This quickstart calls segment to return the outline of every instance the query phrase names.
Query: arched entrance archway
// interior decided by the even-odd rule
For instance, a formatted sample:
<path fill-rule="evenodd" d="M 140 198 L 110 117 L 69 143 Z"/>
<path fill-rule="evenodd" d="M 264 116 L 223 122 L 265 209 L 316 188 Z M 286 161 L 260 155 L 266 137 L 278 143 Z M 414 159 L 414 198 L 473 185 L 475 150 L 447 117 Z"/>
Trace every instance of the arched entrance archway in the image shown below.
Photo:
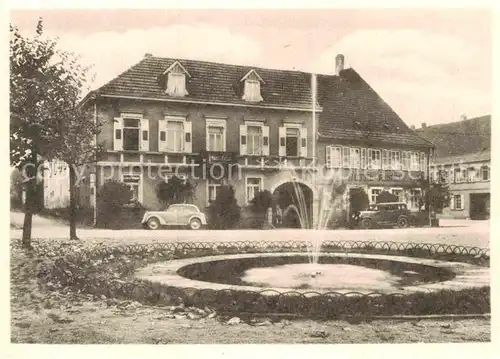
<path fill-rule="evenodd" d="M 300 182 L 294 182 L 290 181 L 281 184 L 274 189 L 273 193 L 276 203 L 280 208 L 282 213 L 282 219 L 281 224 L 276 225 L 280 227 L 297 228 L 312 228 L 313 218 L 312 206 L 313 200 L 313 190 L 305 184 Z"/>

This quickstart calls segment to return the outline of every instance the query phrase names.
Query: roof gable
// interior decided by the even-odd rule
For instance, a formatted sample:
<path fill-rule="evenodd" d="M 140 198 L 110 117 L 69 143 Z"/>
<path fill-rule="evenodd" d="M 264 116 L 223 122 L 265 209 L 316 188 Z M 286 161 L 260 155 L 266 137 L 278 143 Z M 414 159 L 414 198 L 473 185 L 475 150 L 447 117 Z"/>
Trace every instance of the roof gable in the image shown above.
<path fill-rule="evenodd" d="M 171 72 L 179 73 L 183 73 L 187 75 L 188 77 L 192 77 L 191 76 L 189 73 L 179 61 L 175 61 L 174 63 L 167 68 L 168 69 L 164 71 L 163 74 L 164 75 Z"/>
<path fill-rule="evenodd" d="M 260 81 L 260 82 L 265 84 L 264 80 L 260 77 L 258 73 L 253 69 L 252 69 L 239 81 L 242 82 L 246 80 Z"/>

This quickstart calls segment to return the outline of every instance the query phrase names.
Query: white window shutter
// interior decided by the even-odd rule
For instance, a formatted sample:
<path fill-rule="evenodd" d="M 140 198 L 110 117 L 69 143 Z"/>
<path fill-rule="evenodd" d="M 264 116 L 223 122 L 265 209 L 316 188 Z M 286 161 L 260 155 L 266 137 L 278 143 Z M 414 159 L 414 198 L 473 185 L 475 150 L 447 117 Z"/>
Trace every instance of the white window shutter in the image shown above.
<path fill-rule="evenodd" d="M 265 156 L 269 156 L 270 152 L 269 141 L 269 126 L 262 126 L 262 134 L 263 138 L 262 139 L 263 143 L 262 148 L 262 154 Z"/>
<path fill-rule="evenodd" d="M 307 157 L 308 153 L 307 148 L 307 128 L 303 127 L 300 130 L 301 143 L 300 144 L 300 156 L 303 157 Z"/>
<path fill-rule="evenodd" d="M 460 208 L 462 211 L 465 207 L 465 202 L 464 204 L 465 197 L 462 193 L 460 196 L 461 200 L 460 202 L 461 206 Z"/>
<path fill-rule="evenodd" d="M 279 127 L 279 156 L 286 156 L 286 128 L 284 127 Z"/>
<path fill-rule="evenodd" d="M 325 157 L 325 164 L 326 168 L 331 168 L 332 166 L 332 155 L 331 150 L 332 152 L 332 146 L 326 146 Z"/>
<path fill-rule="evenodd" d="M 452 210 L 455 209 L 455 196 L 452 194 L 450 197 L 450 207 Z"/>
<path fill-rule="evenodd" d="M 141 119 L 141 123 L 140 144 L 140 150 L 143 151 L 149 151 L 149 119 Z"/>
<path fill-rule="evenodd" d="M 113 127 L 113 133 L 114 131 L 113 138 L 113 148 L 115 151 L 119 151 L 123 150 L 123 119 L 121 118 L 114 118 Z"/>
<path fill-rule="evenodd" d="M 240 155 L 246 155 L 247 151 L 246 152 L 247 142 L 247 129 L 246 125 L 240 125 Z"/>
<path fill-rule="evenodd" d="M 367 149 L 363 148 L 361 150 L 361 163 L 360 165 L 361 169 L 365 169 L 366 167 L 366 150 Z"/>
<path fill-rule="evenodd" d="M 191 121 L 187 121 L 185 122 L 184 123 L 184 152 L 188 153 L 192 153 L 192 123 Z"/>
<path fill-rule="evenodd" d="M 166 125 L 167 121 L 163 120 L 159 120 L 161 121 L 158 121 L 158 148 L 159 152 L 167 152 L 167 142 Z"/>
<path fill-rule="evenodd" d="M 388 155 L 388 151 L 384 149 L 383 151 L 382 149 L 382 158 L 381 169 L 385 170 L 390 169 Z"/>

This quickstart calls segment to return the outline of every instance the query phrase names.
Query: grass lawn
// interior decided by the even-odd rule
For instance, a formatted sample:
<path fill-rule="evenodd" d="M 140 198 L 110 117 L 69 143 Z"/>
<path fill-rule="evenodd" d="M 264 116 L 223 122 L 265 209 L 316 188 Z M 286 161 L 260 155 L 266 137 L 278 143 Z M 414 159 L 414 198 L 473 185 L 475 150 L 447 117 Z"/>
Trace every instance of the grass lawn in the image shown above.
<path fill-rule="evenodd" d="M 189 312 L 173 314 L 165 308 L 143 306 L 136 302 L 120 301 L 74 294 L 66 290 L 50 291 L 37 283 L 36 274 L 41 264 L 51 259 L 37 255 L 29 256 L 19 249 L 19 240 L 11 240 L 11 341 L 15 343 L 77 343 L 81 344 L 110 343 L 162 344 L 175 343 L 350 343 L 473 342 L 490 342 L 490 319 L 451 320 L 377 321 L 354 324 L 343 321 L 281 320 L 270 318 L 243 318 L 240 323 L 228 324 L 229 318 L 214 314 L 204 318 L 190 319 Z M 44 241 L 37 245 L 60 247 L 68 246 L 86 248 L 97 244 L 87 241 L 76 242 Z"/>

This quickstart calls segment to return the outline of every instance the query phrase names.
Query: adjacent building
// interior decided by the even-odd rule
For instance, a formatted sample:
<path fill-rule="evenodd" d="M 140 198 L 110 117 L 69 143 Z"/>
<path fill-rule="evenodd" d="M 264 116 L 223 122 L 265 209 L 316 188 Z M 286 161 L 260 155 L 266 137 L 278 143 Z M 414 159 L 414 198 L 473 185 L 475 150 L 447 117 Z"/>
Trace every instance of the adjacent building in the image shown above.
<path fill-rule="evenodd" d="M 233 185 L 239 205 L 246 205 L 258 190 L 267 189 L 277 196 L 282 207 L 291 208 L 311 223 L 317 220 L 321 196 L 329 196 L 328 189 L 334 178 L 341 178 L 350 188 L 363 187 L 372 201 L 376 201 L 377 195 L 385 189 L 397 195 L 417 210 L 418 179 L 427 175 L 430 151 L 433 145 L 407 126 L 401 119 L 352 68 L 344 69 L 344 56 L 339 54 L 335 60 L 335 75 L 315 75 L 298 71 L 290 71 L 189 60 L 154 57 L 147 53 L 141 61 L 85 98 L 83 104 L 93 111 L 94 120 L 102 126 L 96 141 L 105 147 L 105 151 L 87 172 L 88 181 L 80 184 L 82 192 L 88 186 L 88 195 L 80 196 L 87 206 L 95 207 L 97 190 L 109 179 L 125 182 L 131 188 L 134 198 L 150 209 L 161 209 L 162 205 L 155 194 L 157 185 L 174 175 L 190 180 L 196 187 L 195 204 L 204 209 L 215 198 L 222 184 Z"/>
<path fill-rule="evenodd" d="M 491 153 L 491 115 L 468 119 L 464 115 L 460 121 L 432 126 L 423 125 L 417 132 L 423 137 L 436 144 L 435 152 L 430 165 L 430 179 L 435 181 L 442 177 L 448 182 L 451 197 L 449 207 L 443 210 L 442 218 L 475 219 L 488 219 L 490 215 L 490 187 Z"/>

